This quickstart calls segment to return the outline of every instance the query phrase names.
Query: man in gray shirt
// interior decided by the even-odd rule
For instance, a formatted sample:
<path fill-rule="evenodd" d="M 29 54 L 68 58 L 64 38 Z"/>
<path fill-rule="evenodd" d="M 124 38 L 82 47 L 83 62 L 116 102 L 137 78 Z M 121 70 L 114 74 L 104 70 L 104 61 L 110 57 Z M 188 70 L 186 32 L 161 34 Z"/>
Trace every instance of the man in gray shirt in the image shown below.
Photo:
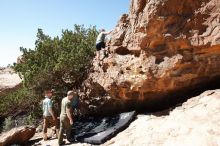
<path fill-rule="evenodd" d="M 56 117 L 52 108 L 52 99 L 51 101 L 52 95 L 52 91 L 50 90 L 45 90 L 45 99 L 43 101 L 43 139 L 46 140 L 48 139 L 47 134 L 47 129 L 49 126 L 50 123 L 53 127 L 54 125 L 56 129 L 55 128 L 56 132 L 56 136 L 58 137 L 58 128 L 57 117 Z"/>

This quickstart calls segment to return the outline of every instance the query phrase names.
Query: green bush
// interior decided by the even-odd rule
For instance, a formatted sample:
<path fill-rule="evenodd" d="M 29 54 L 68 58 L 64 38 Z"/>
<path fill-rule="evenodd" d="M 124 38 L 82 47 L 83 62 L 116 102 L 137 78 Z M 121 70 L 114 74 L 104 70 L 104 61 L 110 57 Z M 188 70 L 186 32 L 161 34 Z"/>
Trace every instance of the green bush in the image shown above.
<path fill-rule="evenodd" d="M 9 118 L 6 118 L 3 124 L 3 128 L 2 129 L 3 131 L 7 131 L 14 127 L 14 119 L 13 121 L 12 117 L 7 117 Z"/>
<path fill-rule="evenodd" d="M 28 89 L 24 87 L 20 87 L 14 91 L 12 91 L 6 95 L 4 95 L 0 96 L 0 98 L 2 102 L 0 102 L 0 117 L 6 117 L 3 123 L 0 128 L 0 132 L 3 131 L 7 131 L 16 126 L 27 125 L 37 125 L 37 121 L 42 118 L 42 108 L 39 102 L 41 99 L 42 101 L 42 96 L 35 96 L 32 90 Z"/>
<path fill-rule="evenodd" d="M 24 87 L 20 87 L 16 90 L 11 92 L 6 95 L 0 96 L 1 101 L 0 104 L 0 116 L 5 116 L 10 114 L 11 115 L 26 109 L 29 109 L 37 103 L 41 98 L 34 95 L 32 91 Z"/>
<path fill-rule="evenodd" d="M 24 120 L 25 125 L 35 125 L 36 124 L 35 120 L 36 120 L 31 114 L 27 116 Z"/>
<path fill-rule="evenodd" d="M 37 118 L 32 115 L 33 114 L 27 114 L 29 115 L 24 115 L 20 117 L 14 118 L 10 117 L 10 116 L 6 118 L 5 119 L 1 128 L 0 129 L 0 133 L 3 132 L 5 132 L 11 130 L 12 128 L 21 126 L 26 125 L 38 126 L 39 122 L 38 124 L 39 120 L 39 117 Z"/>
<path fill-rule="evenodd" d="M 91 61 L 94 56 L 95 48 L 94 43 L 98 33 L 95 27 L 91 27 L 87 29 L 83 26 L 75 25 L 74 30 L 63 30 L 61 37 L 56 37 L 52 38 L 49 36 L 44 34 L 40 28 L 37 34 L 37 39 L 35 43 L 35 49 L 29 49 L 21 47 L 20 49 L 23 53 L 22 58 L 22 63 L 14 64 L 14 68 L 17 73 L 23 78 L 25 86 L 34 90 L 40 93 L 46 88 L 51 88 L 58 89 L 67 90 L 71 87 L 80 85 L 83 80 L 86 76 L 91 65 Z"/>

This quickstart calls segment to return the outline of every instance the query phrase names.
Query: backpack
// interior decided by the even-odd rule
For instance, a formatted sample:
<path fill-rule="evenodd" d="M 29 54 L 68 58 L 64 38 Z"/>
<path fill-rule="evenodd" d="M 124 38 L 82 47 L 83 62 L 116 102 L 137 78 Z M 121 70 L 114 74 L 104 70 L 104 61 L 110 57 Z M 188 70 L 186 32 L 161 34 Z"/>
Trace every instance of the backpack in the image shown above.
<path fill-rule="evenodd" d="M 77 109 L 79 106 L 79 96 L 77 95 L 73 100 L 72 104 L 72 108 L 75 109 Z"/>

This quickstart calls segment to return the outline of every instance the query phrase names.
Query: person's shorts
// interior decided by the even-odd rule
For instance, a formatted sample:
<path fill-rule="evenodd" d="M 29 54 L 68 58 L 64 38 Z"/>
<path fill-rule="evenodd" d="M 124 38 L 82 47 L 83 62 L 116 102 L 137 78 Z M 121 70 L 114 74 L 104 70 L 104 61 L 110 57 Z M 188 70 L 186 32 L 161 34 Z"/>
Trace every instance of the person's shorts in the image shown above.
<path fill-rule="evenodd" d="M 55 126 L 55 129 L 58 129 L 58 124 L 57 120 L 53 120 L 52 116 L 46 116 L 48 117 L 44 117 L 43 122 L 43 132 L 46 133 L 47 133 L 47 128 L 50 126 Z"/>
<path fill-rule="evenodd" d="M 96 46 L 96 50 L 99 51 L 103 48 L 105 48 L 105 42 L 99 42 L 101 43 L 97 43 Z"/>

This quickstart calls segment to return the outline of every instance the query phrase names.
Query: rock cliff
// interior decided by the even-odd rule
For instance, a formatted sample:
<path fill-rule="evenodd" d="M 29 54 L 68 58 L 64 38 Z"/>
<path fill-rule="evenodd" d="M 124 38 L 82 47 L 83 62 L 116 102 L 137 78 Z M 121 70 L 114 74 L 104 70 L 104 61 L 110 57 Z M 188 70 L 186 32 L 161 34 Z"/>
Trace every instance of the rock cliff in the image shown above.
<path fill-rule="evenodd" d="M 164 111 L 164 113 L 159 113 L 143 115 L 138 115 L 137 119 L 124 131 L 120 133 L 114 138 L 105 143 L 103 146 L 134 146 L 138 145 L 143 146 L 216 146 L 220 145 L 220 132 L 219 134 L 220 127 L 219 123 L 220 117 L 219 119 L 220 97 L 220 89 L 216 90 L 210 90 L 205 92 L 198 96 L 194 97 L 190 99 L 186 102 L 170 111 Z"/>
<path fill-rule="evenodd" d="M 117 25 L 111 35 L 108 47 L 110 51 L 109 57 L 104 59 L 102 66 L 98 66 L 96 61 L 94 61 L 94 69 L 85 82 L 82 94 L 83 106 L 88 108 L 90 112 L 107 113 L 135 109 L 141 109 L 150 110 L 163 108 L 179 102 L 190 96 L 190 94 L 208 87 L 212 84 L 218 84 L 220 77 L 220 8 L 220 0 L 131 0 L 130 9 L 129 14 L 122 15 Z"/>
<path fill-rule="evenodd" d="M 15 88 L 21 83 L 21 79 L 19 78 L 18 74 L 17 74 L 12 70 L 14 69 L 8 68 L 0 68 L 0 95 L 5 94 L 3 93 L 9 90 Z"/>

